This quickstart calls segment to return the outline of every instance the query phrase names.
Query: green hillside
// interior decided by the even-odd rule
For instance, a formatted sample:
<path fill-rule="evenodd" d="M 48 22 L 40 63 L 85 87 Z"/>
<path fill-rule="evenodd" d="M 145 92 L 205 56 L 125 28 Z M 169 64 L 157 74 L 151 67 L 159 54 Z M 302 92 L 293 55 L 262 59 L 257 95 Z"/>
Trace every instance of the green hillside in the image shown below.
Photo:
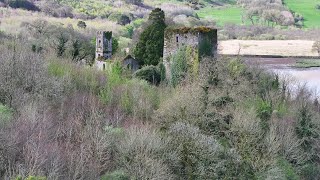
<path fill-rule="evenodd" d="M 229 6 L 216 8 L 208 7 L 202 9 L 198 11 L 197 12 L 200 18 L 212 19 L 216 21 L 218 25 L 222 25 L 226 23 L 242 24 L 241 16 L 243 12 L 243 9 L 234 5 L 235 6 Z"/>
<path fill-rule="evenodd" d="M 289 9 L 297 13 L 302 14 L 305 20 L 304 21 L 304 26 L 308 28 L 319 28 L 320 26 L 320 10 L 318 10 L 315 8 L 317 4 L 320 4 L 320 0 L 284 0 L 285 4 L 287 5 Z"/>
<path fill-rule="evenodd" d="M 184 15 L 188 17 L 199 17 L 203 19 L 211 20 L 215 21 L 217 25 L 221 26 L 227 23 L 233 23 L 239 25 L 246 24 L 253 24 L 252 18 L 258 21 L 254 24 L 269 26 L 288 26 L 279 22 L 282 18 L 282 13 L 289 10 L 293 12 L 297 15 L 295 19 L 295 25 L 299 26 L 303 25 L 304 28 L 316 28 L 320 27 L 320 10 L 315 7 L 320 4 L 320 0 L 284 0 L 284 6 L 278 2 L 270 3 L 266 2 L 256 3 L 252 1 L 222 0 L 125 0 L 121 1 L 99 0 L 61 0 L 57 1 L 45 0 L 34 1 L 28 0 L 12 0 L 2 2 L 10 2 L 5 5 L 18 9 L 24 9 L 34 11 L 39 11 L 43 12 L 47 15 L 55 17 L 68 17 L 78 19 L 106 19 L 112 21 L 118 21 L 122 18 L 138 19 L 146 16 L 151 9 L 159 7 L 165 11 L 167 16 L 174 18 L 180 15 Z M 292 17 L 289 25 L 294 25 Z M 188 26 L 191 25 L 187 22 L 182 23 Z M 300 18 L 303 15 L 304 21 L 302 22 Z M 187 21 L 185 18 L 183 21 Z"/>

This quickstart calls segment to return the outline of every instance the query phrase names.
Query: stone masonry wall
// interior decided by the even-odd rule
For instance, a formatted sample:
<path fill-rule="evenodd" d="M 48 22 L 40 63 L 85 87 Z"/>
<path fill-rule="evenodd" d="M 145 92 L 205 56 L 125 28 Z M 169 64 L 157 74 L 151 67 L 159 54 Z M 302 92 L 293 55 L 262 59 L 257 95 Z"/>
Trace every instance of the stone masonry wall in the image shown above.
<path fill-rule="evenodd" d="M 99 59 L 97 58 L 102 57 L 106 59 L 110 59 L 112 55 L 112 32 L 99 31 L 97 32 L 96 43 L 96 59 Z"/>
<path fill-rule="evenodd" d="M 170 59 L 172 55 L 176 53 L 179 49 L 180 47 L 184 46 L 188 46 L 192 49 L 194 50 L 198 48 L 199 41 L 198 34 L 190 34 L 192 33 L 182 34 L 171 33 L 169 34 L 165 34 L 164 46 L 163 59 L 164 64 L 166 71 L 166 76 L 167 78 L 171 77 L 170 65 L 171 65 Z"/>
<path fill-rule="evenodd" d="M 104 60 L 111 59 L 112 55 L 112 32 L 100 31 L 98 31 L 96 37 L 96 44 L 95 63 L 95 67 L 100 70 L 104 70 L 106 67 L 106 61 Z"/>
<path fill-rule="evenodd" d="M 190 28 L 170 29 L 166 29 L 164 37 L 164 46 L 163 59 L 164 65 L 166 69 L 166 75 L 167 79 L 171 79 L 171 74 L 170 70 L 171 64 L 170 60 L 171 56 L 177 52 L 181 46 L 186 46 L 193 51 L 189 53 L 194 57 L 189 58 L 194 60 L 199 61 L 202 56 L 210 56 L 214 57 L 217 52 L 217 29 L 212 29 L 205 27 L 200 27 L 198 28 Z"/>
<path fill-rule="evenodd" d="M 167 34 L 167 38 L 165 35 L 164 46 L 164 48 L 163 59 L 167 61 L 170 56 L 176 53 L 180 47 L 185 45 L 197 48 L 198 46 L 199 41 L 198 34 L 190 34 L 192 33 L 184 34 L 177 34 L 173 33 L 175 34 Z"/>

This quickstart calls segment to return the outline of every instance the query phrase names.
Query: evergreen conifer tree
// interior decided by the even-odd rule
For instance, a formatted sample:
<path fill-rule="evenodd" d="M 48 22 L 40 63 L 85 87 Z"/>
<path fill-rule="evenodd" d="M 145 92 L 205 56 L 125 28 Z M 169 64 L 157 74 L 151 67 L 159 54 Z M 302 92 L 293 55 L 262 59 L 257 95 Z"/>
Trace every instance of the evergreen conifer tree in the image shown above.
<path fill-rule="evenodd" d="M 163 55 L 164 37 L 164 31 L 166 27 L 165 20 L 165 15 L 163 11 L 159 8 L 156 8 L 150 13 L 149 18 L 149 26 L 143 31 L 135 48 L 133 54 L 134 52 L 135 57 L 139 62 L 140 65 L 156 65 L 159 63 L 160 59 Z"/>

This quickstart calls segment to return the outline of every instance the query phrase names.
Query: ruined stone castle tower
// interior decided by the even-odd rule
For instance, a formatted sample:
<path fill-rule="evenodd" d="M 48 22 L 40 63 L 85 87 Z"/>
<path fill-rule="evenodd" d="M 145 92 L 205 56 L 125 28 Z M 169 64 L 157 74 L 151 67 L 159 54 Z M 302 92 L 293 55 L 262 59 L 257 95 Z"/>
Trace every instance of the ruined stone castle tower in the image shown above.
<path fill-rule="evenodd" d="M 106 61 L 112 57 L 112 32 L 110 31 L 99 31 L 97 32 L 96 41 L 96 55 L 95 66 L 99 69 L 104 70 L 106 67 Z"/>
<path fill-rule="evenodd" d="M 217 29 L 213 29 L 206 27 L 199 27 L 193 28 L 184 27 L 180 28 L 174 28 L 176 29 L 168 28 L 166 29 L 164 37 L 164 46 L 163 59 L 164 65 L 166 69 L 166 76 L 169 80 L 171 77 L 171 72 L 170 70 L 172 62 L 170 60 L 173 54 L 174 55 L 181 47 L 185 46 L 188 50 L 188 59 L 191 59 L 193 61 L 200 61 L 202 56 L 209 56 L 214 57 L 217 52 Z M 188 62 L 191 63 L 193 62 Z"/>

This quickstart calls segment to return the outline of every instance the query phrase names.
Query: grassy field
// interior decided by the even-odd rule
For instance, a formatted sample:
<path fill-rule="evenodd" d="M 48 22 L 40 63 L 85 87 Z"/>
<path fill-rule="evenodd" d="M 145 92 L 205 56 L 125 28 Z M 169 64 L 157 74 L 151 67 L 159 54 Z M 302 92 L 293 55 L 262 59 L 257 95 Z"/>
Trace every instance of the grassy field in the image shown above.
<path fill-rule="evenodd" d="M 242 16 L 244 10 L 241 8 L 235 5 L 229 5 L 229 6 L 213 8 L 209 6 L 198 11 L 197 12 L 200 18 L 208 18 L 216 20 L 218 25 L 222 25 L 226 23 L 229 23 L 242 24 L 241 16 Z M 304 24 L 305 22 L 304 27 L 307 28 L 319 28 L 320 26 L 320 10 L 318 10 L 314 7 L 318 4 L 320 4 L 320 0 L 284 0 L 285 3 L 287 7 L 295 12 L 302 14 L 305 19 Z"/>
<path fill-rule="evenodd" d="M 197 12 L 200 18 L 208 18 L 213 19 L 218 22 L 217 23 L 218 25 L 222 25 L 226 23 L 230 23 L 241 24 L 242 22 L 241 18 L 243 11 L 243 9 L 239 7 L 235 6 L 227 6 L 225 7 L 221 7 L 217 8 L 207 7 L 202 9 L 198 11 Z"/>
<path fill-rule="evenodd" d="M 320 0 L 284 0 L 285 4 L 289 7 L 289 9 L 294 11 L 295 12 L 302 14 L 305 19 L 304 24 L 306 28 L 319 28 L 320 26 L 320 10 L 318 10 L 315 8 L 316 4 L 320 4 Z"/>
<path fill-rule="evenodd" d="M 320 67 L 320 59 L 305 59 L 297 61 L 295 65 L 294 66 L 294 67 L 301 68 L 307 68 L 316 67 Z"/>

